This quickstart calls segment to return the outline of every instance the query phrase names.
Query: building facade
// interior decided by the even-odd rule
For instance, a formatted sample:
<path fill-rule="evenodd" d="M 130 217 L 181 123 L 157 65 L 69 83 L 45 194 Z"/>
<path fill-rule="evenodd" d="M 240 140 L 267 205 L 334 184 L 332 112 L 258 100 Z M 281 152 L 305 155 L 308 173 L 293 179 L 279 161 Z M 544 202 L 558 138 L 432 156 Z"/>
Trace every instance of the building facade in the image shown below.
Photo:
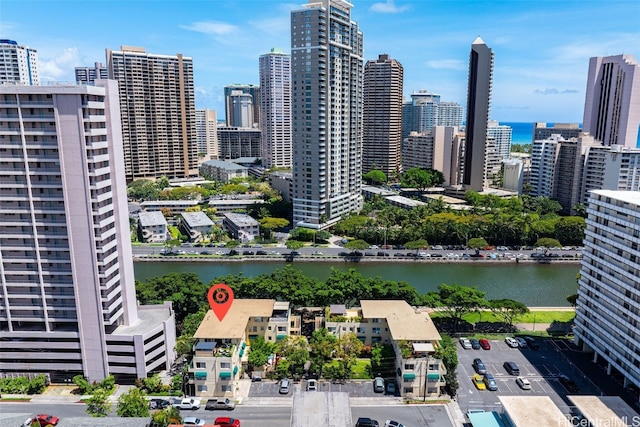
<path fill-rule="evenodd" d="M 539 122 L 535 122 L 533 129 L 533 137 L 531 141 L 548 139 L 553 135 L 559 135 L 568 140 L 572 138 L 578 138 L 582 132 L 582 129 L 579 124 L 575 123 L 564 124 L 562 123 L 554 123 L 553 126 L 547 126 L 547 123 Z"/>
<path fill-rule="evenodd" d="M 18 45 L 16 41 L 7 39 L 0 39 L 0 82 L 13 82 L 26 85 L 39 85 L 40 82 L 37 50 L 22 45 Z"/>
<path fill-rule="evenodd" d="M 196 139 L 199 159 L 202 161 L 212 160 L 218 158 L 218 150 L 217 121 L 217 115 L 215 110 L 203 109 L 205 110 L 196 110 L 195 114 L 196 130 Z"/>
<path fill-rule="evenodd" d="M 634 148 L 640 146 L 640 101 L 640 65 L 632 55 L 617 55 L 605 57 L 592 57 L 589 62 L 589 69 L 587 83 L 583 123 L 584 131 L 588 132 L 605 145 L 621 145 Z"/>
<path fill-rule="evenodd" d="M 488 138 L 494 138 L 498 156 L 502 159 L 506 159 L 510 156 L 512 137 L 512 127 L 505 125 L 501 125 L 496 121 L 489 121 L 487 130 Z"/>
<path fill-rule="evenodd" d="M 260 119 L 260 110 L 256 107 L 260 105 L 260 87 L 252 84 L 232 84 L 224 87 L 225 107 L 225 117 L 227 126 L 232 127 L 259 127 Z M 250 119 L 248 118 L 245 120 L 249 123 L 242 123 L 235 118 L 240 116 L 234 115 L 234 101 L 233 96 L 234 92 L 237 96 L 241 96 L 238 94 L 246 94 L 250 95 L 251 113 L 254 116 Z M 248 101 L 245 97 L 245 105 Z M 238 108 L 242 105 L 238 104 Z"/>
<path fill-rule="evenodd" d="M 469 73 L 467 99 L 466 129 L 465 127 L 466 139 L 463 179 L 463 183 L 467 189 L 481 191 L 488 186 L 487 178 L 486 161 L 487 129 L 490 109 L 494 56 L 492 51 L 479 36 L 473 43 L 470 55 Z"/>
<path fill-rule="evenodd" d="M 115 81 L 97 80 L 96 85 L 0 86 L 0 104 L 5 113 L 0 120 L 0 163 L 2 167 L 0 193 L 0 280 L 3 297 L 0 303 L 0 334 L 3 344 L 0 350 L 0 371 L 15 373 L 49 373 L 53 381 L 71 380 L 74 375 L 82 374 L 90 380 L 101 380 L 111 373 L 122 379 L 144 378 L 152 372 L 166 369 L 174 359 L 175 325 L 171 304 L 147 307 L 137 306 L 132 256 L 117 86 Z"/>
<path fill-rule="evenodd" d="M 252 128 L 244 128 L 224 126 L 218 126 L 217 130 L 218 138 L 218 158 L 222 160 L 232 160 L 245 157 L 248 158 L 259 159 L 261 151 L 261 133 L 260 129 Z"/>
<path fill-rule="evenodd" d="M 291 168 L 292 162 L 291 105 L 291 56 L 273 48 L 271 52 L 260 56 L 259 61 L 259 69 L 261 93 L 260 99 L 261 135 L 261 155 L 262 165 L 267 168 Z"/>
<path fill-rule="evenodd" d="M 594 144 L 589 147 L 584 154 L 580 192 L 576 195 L 576 201 L 586 206 L 591 191 L 600 189 L 607 190 L 632 191 L 640 191 L 640 148 L 631 148 L 619 145 L 613 146 L 603 146 Z"/>
<path fill-rule="evenodd" d="M 76 82 L 81 83 L 88 84 L 86 83 L 93 84 L 96 79 L 109 79 L 108 69 L 105 65 L 99 62 L 95 62 L 93 67 L 75 67 L 75 72 Z"/>
<path fill-rule="evenodd" d="M 380 54 L 377 60 L 367 61 L 364 71 L 363 124 L 362 172 L 367 173 L 373 169 L 382 170 L 388 177 L 398 175 L 402 170 L 401 156 L 402 134 L 403 69 L 401 63 L 385 54 Z"/>
<path fill-rule="evenodd" d="M 312 0 L 301 9 L 291 12 L 293 147 L 293 225 L 321 229 L 333 225 L 346 213 L 360 210 L 363 203 L 361 192 L 362 172 L 362 109 L 363 63 L 363 35 L 356 22 L 351 20 L 352 3 L 342 0 Z"/>
<path fill-rule="evenodd" d="M 151 54 L 139 47 L 122 46 L 120 51 L 106 50 L 109 78 L 118 81 L 124 147 L 125 171 L 128 182 L 138 179 L 166 176 L 172 179 L 197 175 L 198 153 L 196 138 L 193 62 L 191 58 L 178 54 L 174 56 Z"/>
<path fill-rule="evenodd" d="M 139 213 L 138 224 L 138 230 L 139 234 L 142 238 L 142 241 L 146 243 L 163 243 L 167 241 L 168 224 L 162 212 L 158 211 L 142 211 Z"/>
<path fill-rule="evenodd" d="M 627 191 L 593 190 L 589 198 L 587 224 L 585 235 L 583 256 L 580 273 L 574 332 L 576 343 L 584 349 L 594 352 L 593 362 L 605 364 L 608 375 L 618 371 L 624 378 L 624 386 L 640 387 L 640 337 L 637 330 L 640 319 L 640 228 L 640 191 Z"/>
<path fill-rule="evenodd" d="M 247 214 L 235 213 L 226 213 L 224 215 L 223 224 L 233 238 L 243 242 L 248 242 L 254 240 L 255 237 L 259 236 L 260 227 L 258 222 L 253 218 Z"/>
<path fill-rule="evenodd" d="M 212 231 L 214 223 L 203 211 L 199 211 L 197 212 L 185 212 L 181 213 L 180 224 L 181 228 L 189 238 L 190 242 L 197 242 L 202 241 L 205 236 Z"/>
<path fill-rule="evenodd" d="M 244 178 L 248 177 L 248 168 L 244 166 L 235 163 L 219 160 L 208 160 L 203 163 L 200 168 L 200 175 L 209 179 L 226 183 L 235 178 Z"/>

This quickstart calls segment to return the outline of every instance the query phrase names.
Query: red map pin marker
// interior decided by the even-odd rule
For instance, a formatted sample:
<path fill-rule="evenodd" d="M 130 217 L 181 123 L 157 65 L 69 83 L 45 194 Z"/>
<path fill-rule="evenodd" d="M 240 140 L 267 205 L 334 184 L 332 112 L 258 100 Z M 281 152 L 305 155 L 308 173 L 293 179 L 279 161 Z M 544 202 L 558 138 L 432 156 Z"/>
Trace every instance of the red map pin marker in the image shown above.
<path fill-rule="evenodd" d="M 232 305 L 234 299 L 234 295 L 232 289 L 228 285 L 220 283 L 221 284 L 216 284 L 211 287 L 208 292 L 208 300 L 211 308 L 219 320 L 222 321 Z"/>

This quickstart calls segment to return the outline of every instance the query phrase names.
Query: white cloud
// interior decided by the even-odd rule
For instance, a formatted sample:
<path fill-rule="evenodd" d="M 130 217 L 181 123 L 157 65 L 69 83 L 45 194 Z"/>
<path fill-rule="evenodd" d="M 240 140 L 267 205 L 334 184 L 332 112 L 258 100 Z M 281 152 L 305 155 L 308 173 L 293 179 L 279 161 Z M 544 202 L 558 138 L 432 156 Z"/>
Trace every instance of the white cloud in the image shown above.
<path fill-rule="evenodd" d="M 576 90 L 570 89 L 566 89 L 560 90 L 556 88 L 546 88 L 543 90 L 539 89 L 535 89 L 534 92 L 536 94 L 547 95 L 568 94 L 578 93 L 578 91 Z"/>
<path fill-rule="evenodd" d="M 389 13 L 393 14 L 400 13 L 411 10 L 411 5 L 406 4 L 402 6 L 397 6 L 393 0 L 388 0 L 385 2 L 380 2 L 372 4 L 369 10 L 373 12 L 382 13 Z"/>
<path fill-rule="evenodd" d="M 202 22 L 195 22 L 189 25 L 180 25 L 179 27 L 186 30 L 191 31 L 217 36 L 222 36 L 231 34 L 237 31 L 238 27 L 234 25 L 222 22 L 214 21 L 204 21 Z"/>
<path fill-rule="evenodd" d="M 57 57 L 49 58 L 39 57 L 39 71 L 42 81 L 52 81 L 75 80 L 75 67 L 83 63 L 80 59 L 79 51 L 77 47 L 69 47 L 71 48 L 66 48 Z"/>
<path fill-rule="evenodd" d="M 440 69 L 462 70 L 466 70 L 467 65 L 464 61 L 456 59 L 443 59 L 441 60 L 431 60 L 426 62 L 426 64 L 429 68 Z"/>

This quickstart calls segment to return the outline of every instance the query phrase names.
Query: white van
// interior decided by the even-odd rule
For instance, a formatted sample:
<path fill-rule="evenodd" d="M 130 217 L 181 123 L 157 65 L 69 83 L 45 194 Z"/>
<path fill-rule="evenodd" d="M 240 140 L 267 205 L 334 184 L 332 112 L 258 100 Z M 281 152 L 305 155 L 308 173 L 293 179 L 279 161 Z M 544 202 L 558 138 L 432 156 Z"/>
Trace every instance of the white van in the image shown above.
<path fill-rule="evenodd" d="M 285 378 L 281 380 L 279 389 L 279 393 L 282 394 L 288 394 L 289 390 L 290 383 L 289 379 Z"/>

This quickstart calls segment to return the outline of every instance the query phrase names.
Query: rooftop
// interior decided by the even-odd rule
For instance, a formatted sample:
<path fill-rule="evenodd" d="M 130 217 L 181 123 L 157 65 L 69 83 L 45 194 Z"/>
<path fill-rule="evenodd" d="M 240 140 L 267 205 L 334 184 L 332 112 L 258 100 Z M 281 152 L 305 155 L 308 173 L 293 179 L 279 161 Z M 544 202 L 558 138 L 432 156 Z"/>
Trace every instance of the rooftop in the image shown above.
<path fill-rule="evenodd" d="M 208 160 L 203 163 L 203 165 L 206 165 L 212 167 L 216 167 L 221 169 L 232 170 L 236 171 L 239 170 L 245 170 L 249 169 L 245 167 L 236 163 L 220 160 Z"/>
<path fill-rule="evenodd" d="M 412 199 L 402 196 L 387 196 L 386 199 L 393 202 L 407 206 L 411 206 L 412 207 L 425 205 L 426 203 L 416 200 Z"/>
<path fill-rule="evenodd" d="M 572 424 L 562 412 L 548 396 L 497 396 L 515 427 L 532 427 L 547 426 L 570 427 Z"/>
<path fill-rule="evenodd" d="M 575 405 L 585 418 L 587 418 L 591 424 L 597 426 L 620 427 L 627 427 L 627 423 L 634 419 L 637 415 L 636 411 L 618 396 L 567 396 L 570 401 Z"/>
<path fill-rule="evenodd" d="M 232 213 L 225 213 L 224 216 L 238 226 L 255 226 L 259 224 L 255 219 L 250 216 L 246 214 Z"/>
<path fill-rule="evenodd" d="M 126 335 L 124 336 L 141 335 L 154 331 L 165 321 L 172 315 L 171 304 L 169 301 L 164 304 L 137 306 L 138 320 L 129 326 L 121 325 L 109 335 Z"/>
<path fill-rule="evenodd" d="M 159 225 L 167 225 L 167 221 L 161 211 L 142 211 L 139 213 L 139 217 L 140 225 L 144 227 Z"/>
<path fill-rule="evenodd" d="M 209 310 L 194 335 L 195 339 L 243 339 L 249 318 L 254 317 L 268 317 L 272 315 L 276 301 L 272 299 L 235 299 L 231 305 L 230 309 L 221 322 L 215 315 L 212 310 Z"/>
<path fill-rule="evenodd" d="M 182 217 L 187 224 L 191 228 L 196 227 L 213 226 L 213 221 L 203 212 L 185 212 L 181 213 Z"/>
<path fill-rule="evenodd" d="M 592 193 L 600 195 L 631 204 L 633 205 L 640 206 L 640 191 L 629 191 L 607 190 L 593 190 Z"/>
<path fill-rule="evenodd" d="M 385 318 L 387 322 L 393 340 L 428 341 L 441 341 L 441 336 L 427 313 L 421 312 L 416 312 L 409 304 L 402 300 L 361 300 L 362 313 L 364 318 Z"/>

